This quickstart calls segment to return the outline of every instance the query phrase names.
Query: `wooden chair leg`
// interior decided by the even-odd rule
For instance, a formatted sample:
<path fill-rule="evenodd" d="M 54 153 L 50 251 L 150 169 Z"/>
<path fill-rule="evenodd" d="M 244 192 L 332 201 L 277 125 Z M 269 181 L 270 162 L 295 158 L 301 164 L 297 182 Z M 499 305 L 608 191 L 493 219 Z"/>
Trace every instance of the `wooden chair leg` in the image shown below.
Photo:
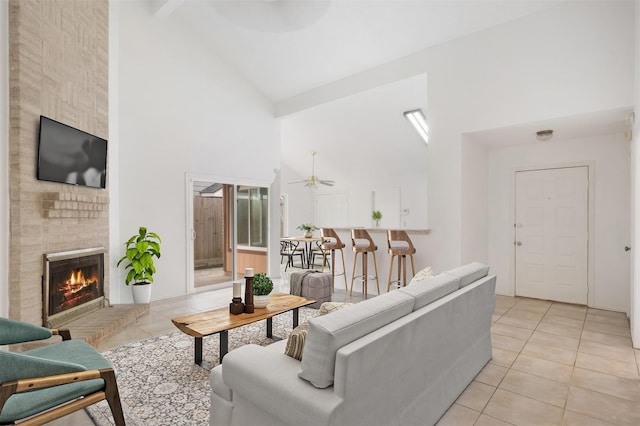
<path fill-rule="evenodd" d="M 406 261 L 406 255 L 402 255 L 402 285 L 403 287 L 406 286 L 407 282 L 406 280 L 407 276 Z"/>
<path fill-rule="evenodd" d="M 346 277 L 346 266 L 344 257 L 344 253 L 342 249 L 340 249 L 342 259 L 343 269 L 343 273 L 342 273 L 345 285 L 345 291 L 349 290 L 348 289 Z"/>
<path fill-rule="evenodd" d="M 335 251 L 333 248 L 331 251 L 331 260 L 332 280 L 332 289 L 335 290 Z"/>
<path fill-rule="evenodd" d="M 388 279 L 388 283 L 387 292 L 391 291 L 390 290 L 390 286 L 392 281 L 393 268 L 393 264 L 395 256 L 393 253 L 392 256 L 390 263 L 390 267 Z"/>
<path fill-rule="evenodd" d="M 353 287 L 355 276 L 356 267 L 357 263 L 358 252 L 356 252 L 354 258 L 353 270 L 352 275 L 350 293 L 350 295 L 352 295 Z"/>
<path fill-rule="evenodd" d="M 368 295 L 368 270 L 367 272 L 368 266 L 368 253 L 369 252 L 366 251 L 362 252 L 362 262 L 363 266 L 362 277 L 362 283 L 363 293 L 364 299 L 367 299 Z"/>
<path fill-rule="evenodd" d="M 410 255 L 412 270 L 412 275 L 415 276 L 415 271 L 414 258 L 413 254 Z"/>
<path fill-rule="evenodd" d="M 373 256 L 375 273 L 378 295 L 380 295 L 380 291 L 378 273 L 377 265 L 376 254 L 374 250 L 373 252 Z"/>
<path fill-rule="evenodd" d="M 105 397 L 110 407 L 114 420 L 116 426 L 125 426 L 125 421 L 118 390 L 115 374 L 111 368 L 107 370 L 100 370 L 101 376 L 105 382 Z"/>

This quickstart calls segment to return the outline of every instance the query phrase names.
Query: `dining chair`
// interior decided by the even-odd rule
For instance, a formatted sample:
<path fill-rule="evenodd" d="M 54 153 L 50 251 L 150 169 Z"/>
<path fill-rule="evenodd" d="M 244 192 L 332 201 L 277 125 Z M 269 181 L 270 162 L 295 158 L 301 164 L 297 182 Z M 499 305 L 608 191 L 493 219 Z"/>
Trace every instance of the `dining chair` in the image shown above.
<path fill-rule="evenodd" d="M 290 266 L 293 267 L 295 266 L 293 259 L 299 255 L 301 268 L 304 268 L 305 264 L 304 261 L 305 256 L 304 249 L 299 246 L 300 242 L 289 240 L 280 240 L 281 249 L 280 247 L 281 260 L 281 264 L 286 256 L 287 262 L 285 268 L 285 272 Z"/>

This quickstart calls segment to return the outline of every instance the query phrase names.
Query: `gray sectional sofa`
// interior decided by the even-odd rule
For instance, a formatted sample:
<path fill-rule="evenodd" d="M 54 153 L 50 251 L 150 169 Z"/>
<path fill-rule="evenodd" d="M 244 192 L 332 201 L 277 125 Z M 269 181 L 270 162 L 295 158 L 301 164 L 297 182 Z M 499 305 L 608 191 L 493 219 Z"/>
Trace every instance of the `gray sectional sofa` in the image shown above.
<path fill-rule="evenodd" d="M 369 425 L 434 425 L 492 357 L 490 327 L 495 305 L 495 276 L 488 276 L 489 266 L 478 263 L 471 263 L 309 321 L 309 329 L 301 362 L 284 354 L 285 340 L 267 346 L 247 345 L 236 349 L 227 354 L 222 364 L 211 371 L 211 425 Z"/>

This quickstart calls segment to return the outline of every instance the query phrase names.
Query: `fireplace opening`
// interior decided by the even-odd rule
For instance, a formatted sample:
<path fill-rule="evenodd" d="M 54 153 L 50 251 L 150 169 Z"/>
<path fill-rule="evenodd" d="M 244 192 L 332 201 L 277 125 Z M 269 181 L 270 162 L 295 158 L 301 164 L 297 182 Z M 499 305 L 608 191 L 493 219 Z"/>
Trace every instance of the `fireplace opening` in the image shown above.
<path fill-rule="evenodd" d="M 44 265 L 43 288 L 43 324 L 48 327 L 54 327 L 69 321 L 89 312 L 102 308 L 104 304 L 104 254 L 106 250 L 102 248 L 88 249 L 46 254 Z"/>

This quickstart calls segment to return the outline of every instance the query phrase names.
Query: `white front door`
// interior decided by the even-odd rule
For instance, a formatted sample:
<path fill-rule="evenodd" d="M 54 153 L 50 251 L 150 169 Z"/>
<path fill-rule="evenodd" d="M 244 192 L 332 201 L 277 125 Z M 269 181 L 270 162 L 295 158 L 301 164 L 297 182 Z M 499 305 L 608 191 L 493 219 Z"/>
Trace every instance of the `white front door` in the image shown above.
<path fill-rule="evenodd" d="M 515 259 L 516 295 L 586 305 L 588 292 L 587 276 L 588 244 L 588 166 L 516 172 L 515 240 Z"/>

